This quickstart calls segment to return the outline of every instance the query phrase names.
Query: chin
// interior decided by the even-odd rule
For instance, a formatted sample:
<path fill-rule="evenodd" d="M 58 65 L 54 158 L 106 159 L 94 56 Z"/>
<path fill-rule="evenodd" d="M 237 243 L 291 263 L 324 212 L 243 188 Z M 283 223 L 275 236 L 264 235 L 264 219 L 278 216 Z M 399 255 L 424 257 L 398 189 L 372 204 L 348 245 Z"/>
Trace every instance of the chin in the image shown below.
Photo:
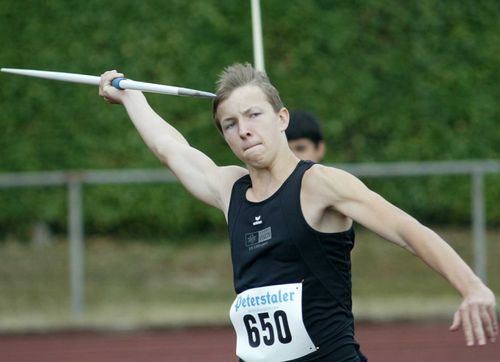
<path fill-rule="evenodd" d="M 261 150 L 255 149 L 255 147 L 244 152 L 242 156 L 246 163 L 250 163 L 250 164 L 263 162 L 262 161 L 264 160 L 264 156 L 262 152 L 258 152 Z"/>
<path fill-rule="evenodd" d="M 269 162 L 263 157 L 246 157 L 244 160 L 245 164 L 250 167 L 259 169 L 261 168 L 265 168 L 269 166 Z"/>

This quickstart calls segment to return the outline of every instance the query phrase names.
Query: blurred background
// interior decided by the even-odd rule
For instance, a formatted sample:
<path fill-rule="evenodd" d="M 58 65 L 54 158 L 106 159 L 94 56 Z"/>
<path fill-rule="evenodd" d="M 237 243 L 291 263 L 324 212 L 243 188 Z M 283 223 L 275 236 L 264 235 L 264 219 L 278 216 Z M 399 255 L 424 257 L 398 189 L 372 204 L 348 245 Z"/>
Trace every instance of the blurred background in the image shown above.
<path fill-rule="evenodd" d="M 23 77 L 0 73 L 0 178 L 5 181 L 0 189 L 0 331 L 9 332 L 89 327 L 122 329 L 153 326 L 228 325 L 228 310 L 234 295 L 224 215 L 194 199 L 175 182 L 85 182 L 83 171 L 158 171 L 164 169 L 144 145 L 122 108 L 104 103 L 95 87 Z M 500 94 L 500 3 L 494 0 L 452 1 L 425 0 L 410 2 L 391 0 L 335 1 L 263 0 L 261 4 L 266 70 L 288 108 L 310 110 L 322 121 L 328 151 L 323 163 L 352 166 L 369 163 L 490 160 L 498 171 L 481 173 L 479 180 L 484 202 L 479 218 L 486 226 L 482 237 L 487 261 L 485 273 L 494 292 L 500 292 L 500 194 L 498 164 L 500 157 L 500 119 L 498 101 Z M 212 91 L 218 74 L 226 66 L 236 62 L 253 62 L 252 30 L 250 1 L 182 0 L 117 1 L 113 2 L 64 0 L 30 1 L 0 0 L 0 65 L 4 67 L 62 71 L 97 75 L 114 68 L 132 79 Z M 449 320 L 460 299 L 449 285 L 415 258 L 360 228 L 353 257 L 354 308 L 360 320 Z M 474 204 L 471 167 L 441 175 L 361 177 L 367 185 L 442 234 L 470 265 L 474 264 L 474 237 L 471 225 Z M 210 155 L 219 165 L 238 163 L 211 122 L 211 101 L 149 94 L 148 99 L 157 112 L 179 129 L 193 145 Z M 71 234 L 69 210 L 80 201 L 82 229 Z M 40 185 L 22 183 L 25 175 L 39 176 Z M 76 244 L 70 244 L 68 234 L 76 238 Z M 76 189 L 69 186 L 76 179 Z"/>

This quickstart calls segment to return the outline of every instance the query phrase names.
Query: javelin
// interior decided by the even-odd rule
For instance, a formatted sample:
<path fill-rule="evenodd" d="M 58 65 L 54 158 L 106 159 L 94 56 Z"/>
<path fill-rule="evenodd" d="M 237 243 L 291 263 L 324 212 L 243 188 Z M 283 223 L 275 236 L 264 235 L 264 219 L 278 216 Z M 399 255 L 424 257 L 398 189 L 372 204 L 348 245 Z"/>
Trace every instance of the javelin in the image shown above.
<path fill-rule="evenodd" d="M 137 90 L 147 92 L 164 94 L 181 96 L 214 98 L 216 94 L 192 89 L 160 84 L 141 82 L 121 77 L 113 79 L 112 84 L 115 88 L 123 90 L 126 89 Z M 24 69 L 6 68 L 1 68 L 2 72 L 47 79 L 63 81 L 84 84 L 95 85 L 99 85 L 101 78 L 97 76 L 61 72 Z"/>

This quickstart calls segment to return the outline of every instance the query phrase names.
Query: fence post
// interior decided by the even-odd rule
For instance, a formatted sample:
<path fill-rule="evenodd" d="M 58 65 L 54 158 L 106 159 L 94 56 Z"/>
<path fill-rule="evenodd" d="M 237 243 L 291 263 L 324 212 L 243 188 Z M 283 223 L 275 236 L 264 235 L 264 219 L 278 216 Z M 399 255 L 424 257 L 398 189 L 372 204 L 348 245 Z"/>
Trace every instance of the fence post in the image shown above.
<path fill-rule="evenodd" d="M 79 174 L 72 173 L 68 175 L 68 222 L 68 234 L 70 246 L 69 248 L 70 272 L 70 279 L 71 301 L 72 314 L 74 318 L 80 318 L 84 310 L 84 285 L 83 256 L 84 252 L 83 247 L 83 224 L 82 201 L 82 183 Z"/>
<path fill-rule="evenodd" d="M 485 208 L 484 199 L 484 175 L 481 171 L 475 170 L 472 174 L 472 188 L 471 192 L 472 204 L 472 217 L 473 237 L 474 259 L 474 266 L 476 274 L 480 277 L 483 282 L 487 282 L 486 230 Z"/>

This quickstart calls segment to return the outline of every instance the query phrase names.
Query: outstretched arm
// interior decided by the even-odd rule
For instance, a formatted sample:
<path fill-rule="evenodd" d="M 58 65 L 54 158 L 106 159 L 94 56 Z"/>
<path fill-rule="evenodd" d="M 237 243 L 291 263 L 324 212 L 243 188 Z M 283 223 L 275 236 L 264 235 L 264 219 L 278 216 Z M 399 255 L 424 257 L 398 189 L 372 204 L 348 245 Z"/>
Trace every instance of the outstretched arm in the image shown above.
<path fill-rule="evenodd" d="M 111 86 L 111 80 L 124 75 L 115 71 L 109 71 L 102 74 L 99 94 L 110 103 L 123 104 L 130 118 L 149 149 L 159 158 L 161 162 L 168 166 L 188 191 L 201 200 L 226 212 L 229 200 L 232 183 L 247 172 L 244 168 L 234 166 L 219 167 L 205 154 L 190 146 L 184 136 L 171 125 L 164 120 L 151 108 L 142 92 L 129 90 L 118 90 Z"/>
<path fill-rule="evenodd" d="M 467 345 L 485 344 L 487 338 L 493 343 L 498 333 L 495 296 L 473 272 L 470 268 L 447 243 L 432 230 L 424 226 L 415 219 L 406 213 L 385 200 L 381 196 L 370 190 L 357 178 L 343 171 L 331 168 L 317 167 L 318 182 L 324 193 L 328 196 L 330 205 L 343 214 L 353 219 L 384 238 L 410 250 L 435 270 L 445 277 L 462 295 L 463 301 L 459 309 L 455 314 L 451 330 L 456 330 L 461 326 L 465 334 Z"/>

